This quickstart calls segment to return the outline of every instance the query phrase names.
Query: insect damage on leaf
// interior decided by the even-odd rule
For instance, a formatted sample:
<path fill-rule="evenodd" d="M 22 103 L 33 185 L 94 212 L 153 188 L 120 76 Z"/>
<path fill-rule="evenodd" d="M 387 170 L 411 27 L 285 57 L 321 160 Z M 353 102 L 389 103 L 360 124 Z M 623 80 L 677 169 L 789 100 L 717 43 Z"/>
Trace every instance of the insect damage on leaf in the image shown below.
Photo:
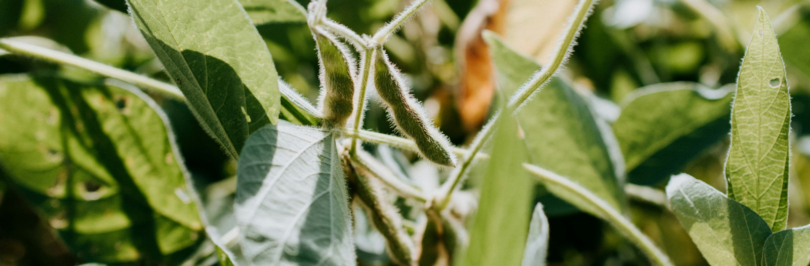
<path fill-rule="evenodd" d="M 731 122 L 732 140 L 725 170 L 728 186 L 728 196 L 751 208 L 765 220 L 774 232 L 785 228 L 787 219 L 787 189 L 789 173 L 789 159 L 790 155 L 788 135 L 790 130 L 791 111 L 788 87 L 785 81 L 785 68 L 781 57 L 777 40 L 766 13 L 761 8 L 752 39 L 748 47 L 739 72 L 736 95 L 733 107 Z"/>
<path fill-rule="evenodd" d="M 327 122 L 332 126 L 343 127 L 353 110 L 354 83 L 356 70 L 354 69 L 355 63 L 351 56 L 348 48 L 330 33 L 318 27 L 312 29 L 316 42 L 319 56 L 320 66 L 320 70 L 319 78 L 322 85 L 321 94 L 319 100 L 319 106 Z"/>
<path fill-rule="evenodd" d="M 375 83 L 377 91 L 381 98 L 387 103 L 389 110 L 398 129 L 407 136 L 414 140 L 418 148 L 423 156 L 433 162 L 441 165 L 450 166 L 455 166 L 456 160 L 454 154 L 450 152 L 450 148 L 449 141 L 433 125 L 426 115 L 424 111 L 416 101 L 407 91 L 398 71 L 388 58 L 384 50 L 380 49 L 377 54 L 375 69 Z"/>

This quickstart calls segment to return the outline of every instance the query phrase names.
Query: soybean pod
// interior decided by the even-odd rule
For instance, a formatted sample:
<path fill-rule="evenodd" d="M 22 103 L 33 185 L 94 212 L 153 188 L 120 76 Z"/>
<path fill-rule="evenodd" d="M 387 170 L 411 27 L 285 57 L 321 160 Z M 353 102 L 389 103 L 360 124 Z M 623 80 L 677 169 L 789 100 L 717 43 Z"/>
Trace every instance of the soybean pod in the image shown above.
<path fill-rule="evenodd" d="M 337 38 L 327 31 L 316 26 L 312 31 L 316 41 L 320 63 L 319 78 L 322 85 L 321 92 L 319 99 L 319 107 L 324 115 L 325 125 L 328 127 L 341 127 L 345 125 L 347 119 L 351 116 L 353 109 L 354 85 L 355 75 L 356 71 L 354 69 L 355 64 L 346 45 L 340 42 Z"/>
<path fill-rule="evenodd" d="M 422 156 L 435 163 L 446 166 L 455 166 L 456 160 L 454 154 L 450 152 L 450 147 L 448 139 L 436 129 L 426 115 L 424 111 L 409 92 L 401 78 L 399 72 L 391 62 L 383 49 L 379 48 L 375 61 L 375 86 L 379 95 L 387 105 L 389 113 L 400 132 L 414 140 Z"/>

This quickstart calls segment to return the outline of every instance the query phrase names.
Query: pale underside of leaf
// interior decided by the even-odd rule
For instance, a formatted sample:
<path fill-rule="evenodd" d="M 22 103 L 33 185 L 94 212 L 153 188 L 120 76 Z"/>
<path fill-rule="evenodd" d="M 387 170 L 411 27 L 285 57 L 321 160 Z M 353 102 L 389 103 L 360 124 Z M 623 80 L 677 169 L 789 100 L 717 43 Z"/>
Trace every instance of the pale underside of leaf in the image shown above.
<path fill-rule="evenodd" d="M 232 158 L 238 158 L 241 149 L 249 134 L 268 124 L 276 124 L 280 110 L 278 80 L 272 58 L 264 42 L 240 5 L 236 0 L 197 1 L 193 0 L 129 0 L 130 14 L 143 35 L 187 99 L 195 116 L 207 132 L 218 141 Z"/>
<path fill-rule="evenodd" d="M 722 193 L 705 183 L 686 174 L 673 176 L 667 187 L 667 194 L 674 213 L 679 220 L 710 265 L 731 265 L 754 266 L 759 265 L 762 258 L 762 249 L 766 239 L 771 235 L 771 230 L 767 223 L 748 207 L 728 198 Z"/>
<path fill-rule="evenodd" d="M 243 234 L 240 240 L 243 254 L 252 265 L 355 265 L 354 248 L 351 238 L 351 224 L 345 180 L 340 164 L 333 135 L 325 131 L 283 123 L 278 126 L 268 125 L 250 136 L 238 165 L 237 197 L 235 205 L 237 222 Z"/>
<path fill-rule="evenodd" d="M 737 90 L 732 113 L 732 141 L 725 170 L 728 183 L 729 197 L 749 207 L 759 214 L 769 225 L 774 232 L 785 228 L 787 219 L 787 192 L 789 161 L 790 152 L 788 138 L 791 115 L 790 103 L 784 65 L 779 50 L 776 38 L 765 11 L 760 11 L 758 22 L 742 63 L 738 79 Z"/>
<path fill-rule="evenodd" d="M 535 207 L 530 224 L 529 233 L 524 251 L 522 265 L 525 266 L 542 266 L 546 265 L 546 257 L 548 248 L 549 228 L 547 217 L 543 211 L 543 205 L 539 202 Z"/>

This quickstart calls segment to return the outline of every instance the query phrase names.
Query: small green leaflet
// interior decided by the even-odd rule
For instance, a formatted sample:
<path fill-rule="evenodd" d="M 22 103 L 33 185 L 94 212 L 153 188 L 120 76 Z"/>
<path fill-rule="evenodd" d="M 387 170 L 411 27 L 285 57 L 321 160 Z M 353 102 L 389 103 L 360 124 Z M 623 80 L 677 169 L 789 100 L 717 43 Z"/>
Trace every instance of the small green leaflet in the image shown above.
<path fill-rule="evenodd" d="M 766 240 L 763 255 L 763 266 L 805 266 L 810 265 L 810 225 L 804 226 L 781 231 L 773 234 Z"/>
<path fill-rule="evenodd" d="M 522 167 L 522 163 L 528 160 L 525 145 L 518 135 L 518 127 L 514 120 L 507 117 L 494 125 L 496 131 L 493 137 L 493 149 L 481 189 L 480 205 L 473 222 L 469 247 L 461 265 L 519 265 L 523 257 L 523 249 L 525 245 L 533 191 L 532 181 L 528 173 Z"/>
<path fill-rule="evenodd" d="M 59 233 L 63 241 L 84 260 L 100 262 L 127 262 L 143 258 L 158 259 L 196 244 L 203 227 L 195 201 L 196 197 L 187 184 L 188 177 L 174 142 L 174 138 L 165 116 L 157 104 L 137 89 L 116 85 L 88 85 L 75 83 L 57 77 L 16 75 L 0 77 L 0 136 L 0 162 L 11 179 Z"/>
<path fill-rule="evenodd" d="M 525 134 L 525 144 L 530 153 L 530 162 L 566 177 L 586 188 L 617 209 L 622 209 L 623 193 L 621 186 L 624 171 L 623 159 L 615 157 L 610 150 L 614 149 L 612 132 L 602 130 L 586 101 L 560 78 L 554 77 L 550 82 L 521 107 L 517 116 L 521 128 Z M 498 88 L 507 96 L 513 93 L 541 67 L 537 63 L 506 46 L 496 35 L 490 32 L 484 32 L 484 38 L 489 45 L 493 60 L 498 72 Z"/>
<path fill-rule="evenodd" d="M 731 121 L 731 146 L 726 164 L 725 173 L 728 183 L 728 196 L 752 209 L 765 220 L 774 232 L 784 229 L 787 221 L 788 199 L 789 158 L 790 156 L 788 134 L 790 130 L 791 109 L 784 64 L 780 55 L 779 47 L 768 17 L 764 10 L 760 9 L 758 20 L 739 73 Z"/>
<path fill-rule="evenodd" d="M 613 129 L 625 158 L 629 182 L 644 185 L 654 185 L 680 171 L 691 160 L 713 144 L 727 137 L 730 129 L 729 119 L 730 119 L 733 85 L 714 90 L 705 87 L 697 83 L 685 82 L 675 82 L 652 85 L 632 92 L 625 97 L 621 114 L 613 125 Z"/>
<path fill-rule="evenodd" d="M 548 248 L 549 230 L 548 220 L 543 211 L 543 205 L 538 202 L 534 210 L 530 224 L 529 232 L 524 251 L 522 265 L 525 266 L 542 266 L 546 265 L 546 257 Z"/>
<path fill-rule="evenodd" d="M 346 183 L 337 152 L 334 136 L 328 132 L 308 127 L 296 126 L 283 122 L 278 126 L 268 125 L 251 135 L 244 148 L 243 156 L 238 161 L 235 211 L 237 223 L 243 236 L 240 240 L 241 251 L 249 265 L 355 265 L 354 246 L 352 242 L 351 222 Z"/>
<path fill-rule="evenodd" d="M 206 1 L 190 0 L 129 0 L 130 14 L 143 35 L 187 99 L 192 111 L 208 134 L 218 141 L 232 158 L 238 158 L 242 147 L 250 134 L 265 125 L 277 123 L 280 110 L 280 98 L 277 75 L 272 58 L 264 42 L 240 5 L 236 0 L 210 0 Z"/>
<path fill-rule="evenodd" d="M 673 177 L 665 189 L 674 213 L 708 262 L 714 266 L 729 265 L 752 266 L 760 265 L 763 253 L 762 249 L 766 239 L 772 234 L 769 225 L 751 209 L 729 198 L 709 185 L 686 174 L 681 174 Z"/>

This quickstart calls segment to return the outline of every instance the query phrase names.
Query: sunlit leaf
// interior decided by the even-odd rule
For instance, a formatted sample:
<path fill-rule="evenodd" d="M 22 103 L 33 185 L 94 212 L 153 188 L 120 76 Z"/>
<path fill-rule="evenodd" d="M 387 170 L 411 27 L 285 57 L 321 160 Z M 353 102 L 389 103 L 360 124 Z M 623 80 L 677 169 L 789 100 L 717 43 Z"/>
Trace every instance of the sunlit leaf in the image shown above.
<path fill-rule="evenodd" d="M 612 149 L 618 150 L 611 132 L 603 130 L 599 125 L 597 119 L 584 99 L 562 80 L 555 77 L 519 110 L 517 117 L 525 138 L 525 143 L 530 153 L 530 162 L 571 179 L 595 194 L 617 209 L 621 209 L 623 197 L 620 181 L 623 174 L 623 161 Z M 537 63 L 515 52 L 500 41 L 496 35 L 485 31 L 484 36 L 488 43 L 498 72 L 499 89 L 506 95 L 511 95 L 541 67 Z"/>
<path fill-rule="evenodd" d="M 522 163 L 528 160 L 528 156 L 525 145 L 518 135 L 518 126 L 513 119 L 500 119 L 500 123 L 496 124 L 496 131 L 493 137 L 493 149 L 482 185 L 478 211 L 473 221 L 470 244 L 463 259 L 463 265 L 519 265 L 523 257 L 523 248 L 525 244 L 531 207 L 532 193 L 531 179 L 527 172 L 522 168 Z"/>
<path fill-rule="evenodd" d="M 787 220 L 789 161 L 789 145 L 788 136 L 790 129 L 791 110 L 784 64 L 780 55 L 778 44 L 766 13 L 760 9 L 758 22 L 740 69 L 731 123 L 731 146 L 726 164 L 725 172 L 728 183 L 728 196 L 749 207 L 761 216 L 775 232 L 785 228 Z"/>
<path fill-rule="evenodd" d="M 3 76 L 0 80 L 0 145 L 0 161 L 10 177 L 57 231 L 68 246 L 84 259 L 101 262 L 123 262 L 146 258 L 157 259 L 195 244 L 202 228 L 193 192 L 187 185 L 187 175 L 174 143 L 174 137 L 162 111 L 152 100 L 135 88 L 110 85 L 83 85 L 55 77 Z"/>
<path fill-rule="evenodd" d="M 803 266 L 810 265 L 810 225 L 781 231 L 769 236 L 765 242 L 763 254 L 763 266 Z"/>
<path fill-rule="evenodd" d="M 728 265 L 754 266 L 758 265 L 762 258 L 762 249 L 766 239 L 772 234 L 769 225 L 751 209 L 729 198 L 709 185 L 686 174 L 682 174 L 677 176 L 673 176 L 667 187 L 667 194 L 673 211 L 689 234 L 708 262 L 713 266 Z"/>
<path fill-rule="evenodd" d="M 306 23 L 306 13 L 303 7 L 294 0 L 239 0 L 252 21 L 254 25 L 260 26 L 258 25 L 277 23 Z"/>
<path fill-rule="evenodd" d="M 129 0 L 130 15 L 172 78 L 187 98 L 193 112 L 208 133 L 220 143 L 232 158 L 237 158 L 249 134 L 268 124 L 277 124 L 280 108 L 278 79 L 272 58 L 264 42 L 240 5 L 236 0 L 212 0 L 208 1 L 186 0 Z"/>
<path fill-rule="evenodd" d="M 712 90 L 695 83 L 679 82 L 658 84 L 637 90 L 627 96 L 623 109 L 613 128 L 625 158 L 629 182 L 646 185 L 653 185 L 680 171 L 686 164 L 710 146 L 726 137 L 730 129 L 730 117 L 733 86 L 716 90 Z"/>
<path fill-rule="evenodd" d="M 529 233 L 523 255 L 523 260 L 521 265 L 526 266 L 542 266 L 546 265 L 546 257 L 548 249 L 549 229 L 548 221 L 543 211 L 543 205 L 539 203 L 536 206 L 532 215 L 532 219 L 530 223 Z"/>
<path fill-rule="evenodd" d="M 282 123 L 278 126 L 269 125 L 254 133 L 248 140 L 238 164 L 237 177 L 238 181 L 235 207 L 237 222 L 243 235 L 240 240 L 243 255 L 250 265 L 355 265 L 354 246 L 352 242 L 351 223 L 345 179 L 340 164 L 334 137 L 330 132 Z"/>

